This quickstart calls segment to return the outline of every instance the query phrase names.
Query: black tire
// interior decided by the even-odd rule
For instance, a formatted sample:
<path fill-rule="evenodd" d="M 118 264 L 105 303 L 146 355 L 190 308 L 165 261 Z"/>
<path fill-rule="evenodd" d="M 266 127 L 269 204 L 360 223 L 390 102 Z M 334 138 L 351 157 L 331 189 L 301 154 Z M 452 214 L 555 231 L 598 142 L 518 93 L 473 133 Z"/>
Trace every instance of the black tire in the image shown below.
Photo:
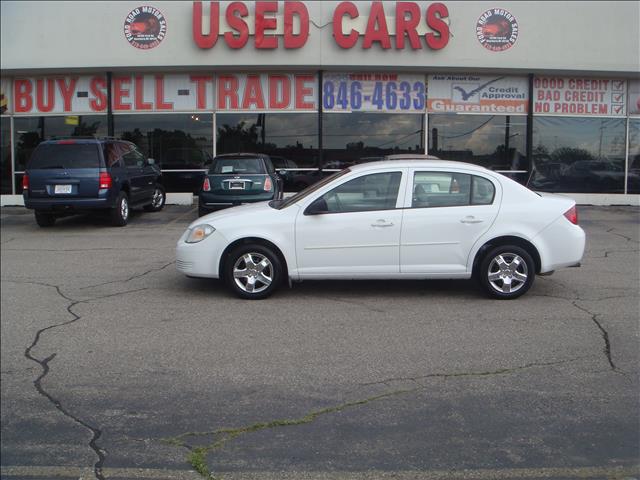
<path fill-rule="evenodd" d="M 152 198 L 152 203 L 143 207 L 145 211 L 152 212 L 156 212 L 162 210 L 165 205 L 166 201 L 166 195 L 165 188 L 160 184 L 156 184 L 154 190 Z"/>
<path fill-rule="evenodd" d="M 111 222 L 113 226 L 125 226 L 127 223 L 129 218 L 130 210 L 127 193 L 120 192 L 116 200 L 114 208 L 112 208 L 110 212 Z"/>
<path fill-rule="evenodd" d="M 35 219 L 38 226 L 43 227 L 50 227 L 55 224 L 56 218 L 53 214 L 35 211 Z"/>
<path fill-rule="evenodd" d="M 282 281 L 284 274 L 282 262 L 279 256 L 269 247 L 259 244 L 249 244 L 238 246 L 230 252 L 226 259 L 223 269 L 224 280 L 233 293 L 241 298 L 254 300 L 267 298 L 278 288 Z M 236 278 L 233 271 L 246 271 L 246 276 Z M 251 257 L 252 266 L 246 261 L 246 257 Z"/>
<path fill-rule="evenodd" d="M 488 251 L 480 264 L 477 278 L 481 286 L 490 297 L 498 299 L 515 299 L 527 292 L 533 284 L 535 277 L 535 264 L 530 254 L 523 248 L 513 245 L 496 246 Z"/>

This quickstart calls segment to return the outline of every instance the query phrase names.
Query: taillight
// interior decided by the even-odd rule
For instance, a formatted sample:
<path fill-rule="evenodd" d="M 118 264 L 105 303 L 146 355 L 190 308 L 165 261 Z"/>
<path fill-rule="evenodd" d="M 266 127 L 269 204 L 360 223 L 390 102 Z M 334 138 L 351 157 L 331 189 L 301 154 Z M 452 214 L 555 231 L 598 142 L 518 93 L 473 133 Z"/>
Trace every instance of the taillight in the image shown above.
<path fill-rule="evenodd" d="M 99 189 L 110 189 L 112 186 L 112 180 L 111 175 L 107 172 L 100 172 L 99 177 Z"/>
<path fill-rule="evenodd" d="M 578 225 L 578 215 L 576 205 L 573 205 L 569 210 L 564 213 L 564 215 L 572 224 L 577 225 Z"/>
<path fill-rule="evenodd" d="M 273 185 L 272 181 L 270 177 L 268 177 L 265 179 L 264 186 L 264 191 L 266 191 L 268 192 L 272 190 L 273 186 Z"/>
<path fill-rule="evenodd" d="M 27 174 L 24 174 L 22 180 L 22 187 L 23 191 L 28 191 L 29 187 L 29 178 Z"/>
<path fill-rule="evenodd" d="M 208 177 L 205 177 L 203 183 L 202 190 L 207 192 L 211 191 L 210 181 Z"/>

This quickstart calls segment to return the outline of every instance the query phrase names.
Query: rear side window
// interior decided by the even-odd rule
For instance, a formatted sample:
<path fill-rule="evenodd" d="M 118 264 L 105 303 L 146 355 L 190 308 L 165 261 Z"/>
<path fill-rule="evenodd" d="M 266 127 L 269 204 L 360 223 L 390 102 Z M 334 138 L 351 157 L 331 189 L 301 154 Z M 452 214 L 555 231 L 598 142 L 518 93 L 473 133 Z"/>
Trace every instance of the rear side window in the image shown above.
<path fill-rule="evenodd" d="M 86 143 L 82 144 L 47 144 L 37 147 L 30 160 L 28 168 L 32 170 L 39 169 L 65 169 L 96 168 L 100 168 L 100 152 L 98 143 Z"/>
<path fill-rule="evenodd" d="M 492 204 L 495 194 L 495 188 L 493 184 L 488 180 L 484 178 L 476 176 L 473 176 L 472 201 L 472 205 L 487 205 Z"/>
<path fill-rule="evenodd" d="M 263 174 L 267 173 L 265 170 L 264 165 L 261 159 L 234 159 L 221 158 L 215 159 L 209 173 L 214 174 Z"/>

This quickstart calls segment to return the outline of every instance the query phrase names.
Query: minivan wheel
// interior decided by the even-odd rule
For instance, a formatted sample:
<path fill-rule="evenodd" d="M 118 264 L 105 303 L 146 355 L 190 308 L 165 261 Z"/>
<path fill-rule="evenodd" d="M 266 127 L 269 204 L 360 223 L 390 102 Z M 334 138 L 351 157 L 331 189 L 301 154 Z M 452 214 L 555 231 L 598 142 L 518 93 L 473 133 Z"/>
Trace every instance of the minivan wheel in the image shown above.
<path fill-rule="evenodd" d="M 161 211 L 166 202 L 166 195 L 164 187 L 160 184 L 156 184 L 154 190 L 151 204 L 143 206 L 144 210 L 151 212 Z"/>
<path fill-rule="evenodd" d="M 36 223 L 41 227 L 49 227 L 55 225 L 56 218 L 53 214 L 35 211 L 34 211 Z"/>
<path fill-rule="evenodd" d="M 124 226 L 127 224 L 129 217 L 129 208 L 128 197 L 125 192 L 120 192 L 116 200 L 114 208 L 111 209 L 111 221 L 112 225 L 117 226 Z"/>
<path fill-rule="evenodd" d="M 236 295 L 244 299 L 263 299 L 271 295 L 278 287 L 282 281 L 283 271 L 282 263 L 278 255 L 269 247 L 258 244 L 240 245 L 240 246 L 231 251 L 226 260 L 224 267 L 224 277 L 227 285 Z"/>
<path fill-rule="evenodd" d="M 535 275 L 535 264 L 530 254 L 522 248 L 514 245 L 497 246 L 490 250 L 481 262 L 478 278 L 482 287 L 491 297 L 499 299 L 514 299 L 526 293 L 533 283 Z"/>

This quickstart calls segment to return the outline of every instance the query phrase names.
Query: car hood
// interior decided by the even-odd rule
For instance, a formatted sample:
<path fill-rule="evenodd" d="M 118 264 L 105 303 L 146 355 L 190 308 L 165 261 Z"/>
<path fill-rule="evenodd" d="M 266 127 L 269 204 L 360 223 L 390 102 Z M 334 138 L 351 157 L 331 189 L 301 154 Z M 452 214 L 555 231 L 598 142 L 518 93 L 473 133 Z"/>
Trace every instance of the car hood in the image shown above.
<path fill-rule="evenodd" d="M 273 215 L 277 215 L 280 211 L 269 206 L 270 200 L 264 202 L 260 202 L 237 206 L 229 208 L 208 214 L 199 218 L 190 224 L 188 228 L 192 228 L 197 225 L 208 224 L 217 228 L 229 222 L 237 223 L 238 221 L 245 222 L 249 221 L 249 218 L 263 219 L 267 216 Z"/>

